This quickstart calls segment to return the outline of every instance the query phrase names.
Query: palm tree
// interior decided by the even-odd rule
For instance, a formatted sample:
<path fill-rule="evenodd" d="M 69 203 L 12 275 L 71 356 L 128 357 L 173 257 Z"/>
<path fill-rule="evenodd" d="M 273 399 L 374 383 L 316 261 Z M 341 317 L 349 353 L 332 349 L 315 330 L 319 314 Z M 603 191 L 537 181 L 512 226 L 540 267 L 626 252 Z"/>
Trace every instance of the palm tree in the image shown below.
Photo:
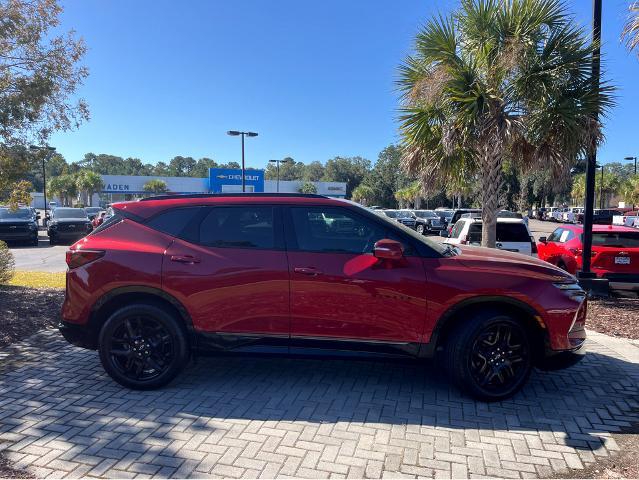
<path fill-rule="evenodd" d="M 50 179 L 47 186 L 47 190 L 53 195 L 59 198 L 64 206 L 70 206 L 72 203 L 72 199 L 76 197 L 78 191 L 75 177 L 70 174 L 64 174 Z"/>
<path fill-rule="evenodd" d="M 360 184 L 353 190 L 351 196 L 352 200 L 362 204 L 366 206 L 372 201 L 375 195 L 374 189 L 368 185 Z"/>
<path fill-rule="evenodd" d="M 584 173 L 574 176 L 571 192 L 571 199 L 573 200 L 573 204 L 578 205 L 584 204 L 586 186 L 585 177 Z"/>
<path fill-rule="evenodd" d="M 91 171 L 83 170 L 76 176 L 76 184 L 77 188 L 85 198 L 84 204 L 88 206 L 92 206 L 92 200 L 93 194 L 105 187 L 101 177 L 98 173 Z"/>
<path fill-rule="evenodd" d="M 624 182 L 621 187 L 621 192 L 627 205 L 632 204 L 633 206 L 639 204 L 639 175 L 634 175 Z"/>
<path fill-rule="evenodd" d="M 639 2 L 633 2 L 629 7 L 629 16 L 622 33 L 622 38 L 624 38 L 627 46 L 630 51 L 639 48 Z"/>
<path fill-rule="evenodd" d="M 164 193 L 168 192 L 168 186 L 165 181 L 158 179 L 151 179 L 144 184 L 143 189 L 144 191 L 149 193 L 156 194 Z"/>
<path fill-rule="evenodd" d="M 399 87 L 402 93 L 401 131 L 404 148 L 403 166 L 410 172 L 420 176 L 426 189 L 439 188 L 474 176 L 478 179 L 483 221 L 482 246 L 495 247 L 496 221 L 503 182 L 502 168 L 505 158 L 523 165 L 554 169 L 564 174 L 589 144 L 589 140 L 601 128 L 591 119 L 594 112 L 604 113 L 611 104 L 611 88 L 604 81 L 598 91 L 593 91 L 590 73 L 592 49 L 583 31 L 576 26 L 560 0 L 462 0 L 460 8 L 450 16 L 430 19 L 417 35 L 414 55 L 408 57 L 400 68 Z"/>

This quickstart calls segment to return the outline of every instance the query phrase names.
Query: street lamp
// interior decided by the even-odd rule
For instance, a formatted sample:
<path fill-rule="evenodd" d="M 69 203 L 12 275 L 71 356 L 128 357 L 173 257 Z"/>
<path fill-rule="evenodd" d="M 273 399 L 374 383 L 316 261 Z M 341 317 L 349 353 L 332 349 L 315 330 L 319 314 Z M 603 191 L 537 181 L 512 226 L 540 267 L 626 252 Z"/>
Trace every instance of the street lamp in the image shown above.
<path fill-rule="evenodd" d="M 277 186 L 276 190 L 279 194 L 280 171 L 280 163 L 292 163 L 292 160 L 282 159 L 273 159 L 268 161 L 271 163 L 276 163 L 277 169 Z"/>
<path fill-rule="evenodd" d="M 258 136 L 258 133 L 252 132 L 247 132 L 231 130 L 226 133 L 231 136 L 241 136 L 242 163 L 242 168 L 241 172 L 242 178 L 242 192 L 245 192 L 245 159 L 244 138 L 245 136 L 254 137 Z"/>
<path fill-rule="evenodd" d="M 634 174 L 636 177 L 637 173 L 637 161 L 638 157 L 634 156 L 626 156 L 628 157 L 624 157 L 624 160 L 630 161 L 634 160 Z M 635 206 L 634 201 L 633 203 L 633 212 L 635 208 Z"/>
<path fill-rule="evenodd" d="M 52 154 L 56 151 L 56 147 L 46 146 L 42 146 L 30 145 L 29 149 L 33 152 L 44 152 L 44 155 L 42 155 L 42 162 L 43 184 L 44 208 L 44 218 L 42 223 L 45 224 L 47 216 L 47 203 L 46 184 L 46 180 L 45 159 L 48 160 Z"/>

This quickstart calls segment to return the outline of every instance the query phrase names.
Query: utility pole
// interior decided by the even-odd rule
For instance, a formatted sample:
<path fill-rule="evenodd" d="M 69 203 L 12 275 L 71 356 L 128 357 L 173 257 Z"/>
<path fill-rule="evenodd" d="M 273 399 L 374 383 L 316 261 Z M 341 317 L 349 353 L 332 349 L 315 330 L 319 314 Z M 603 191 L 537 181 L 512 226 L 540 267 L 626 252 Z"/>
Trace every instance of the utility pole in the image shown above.
<path fill-rule="evenodd" d="M 32 145 L 28 148 L 33 152 L 43 152 L 41 158 L 42 162 L 43 184 L 44 207 L 44 211 L 43 226 L 45 226 L 45 222 L 47 217 L 47 205 L 46 182 L 46 177 L 45 160 L 48 160 L 51 155 L 56 151 L 56 147 L 46 146 L 40 146 Z"/>

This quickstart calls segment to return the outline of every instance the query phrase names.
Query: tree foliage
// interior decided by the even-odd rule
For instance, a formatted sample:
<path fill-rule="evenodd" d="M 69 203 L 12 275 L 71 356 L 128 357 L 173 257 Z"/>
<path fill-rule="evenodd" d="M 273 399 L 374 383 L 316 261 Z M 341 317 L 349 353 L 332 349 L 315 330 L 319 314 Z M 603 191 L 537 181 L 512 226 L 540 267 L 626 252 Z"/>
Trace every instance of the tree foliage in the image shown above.
<path fill-rule="evenodd" d="M 79 192 L 81 192 L 85 199 L 83 203 L 88 206 L 92 206 L 92 200 L 93 194 L 101 190 L 104 186 L 101 176 L 93 171 L 87 170 L 83 170 L 76 175 L 76 186 Z"/>
<path fill-rule="evenodd" d="M 629 6 L 629 12 L 627 20 L 622 33 L 622 39 L 624 39 L 629 50 L 635 50 L 639 48 L 639 2 L 632 2 Z"/>
<path fill-rule="evenodd" d="M 151 179 L 144 184 L 143 189 L 146 192 L 156 194 L 164 193 L 168 192 L 168 187 L 165 181 L 158 179 Z"/>
<path fill-rule="evenodd" d="M 4 241 L 0 241 L 0 284 L 6 283 L 13 277 L 15 265 L 14 259 L 11 251 L 7 245 Z"/>
<path fill-rule="evenodd" d="M 64 207 L 72 205 L 73 200 L 77 195 L 78 191 L 76 177 L 71 174 L 64 174 L 48 180 L 47 191 L 48 195 L 58 197 L 62 202 Z"/>
<path fill-rule="evenodd" d="M 603 81 L 598 91 L 594 91 L 590 75 L 592 49 L 583 30 L 577 27 L 560 0 L 462 0 L 460 8 L 450 16 L 431 18 L 416 37 L 415 53 L 407 58 L 400 68 L 399 86 L 402 92 L 401 131 L 405 149 L 404 160 L 407 169 L 420 175 L 427 190 L 476 176 L 478 180 L 483 222 L 482 245 L 495 247 L 496 217 L 504 184 L 503 161 L 509 160 L 528 166 L 553 170 L 556 176 L 567 175 L 577 157 L 583 154 L 593 137 L 599 138 L 600 126 L 592 121 L 594 112 L 604 113 L 612 105 L 611 88 Z"/>
<path fill-rule="evenodd" d="M 0 144 L 25 143 L 28 139 L 43 144 L 55 130 L 67 130 L 76 127 L 89 116 L 86 103 L 82 100 L 70 100 L 89 73 L 80 63 L 86 51 L 85 43 L 73 33 L 58 34 L 59 20 L 62 9 L 55 0 L 7 0 L 0 2 Z"/>
<path fill-rule="evenodd" d="M 317 194 L 317 189 L 316 185 L 310 182 L 305 182 L 299 187 L 299 192 L 305 194 Z"/>

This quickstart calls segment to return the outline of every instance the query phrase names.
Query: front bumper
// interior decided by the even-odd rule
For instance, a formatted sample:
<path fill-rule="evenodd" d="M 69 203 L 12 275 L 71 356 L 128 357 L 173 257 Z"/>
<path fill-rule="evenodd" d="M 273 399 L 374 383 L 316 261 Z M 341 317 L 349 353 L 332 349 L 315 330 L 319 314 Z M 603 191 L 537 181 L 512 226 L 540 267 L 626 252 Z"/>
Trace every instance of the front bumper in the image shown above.
<path fill-rule="evenodd" d="M 97 349 L 97 337 L 93 331 L 86 325 L 80 325 L 67 322 L 61 321 L 58 326 L 59 331 L 68 342 L 74 345 L 82 348 L 94 350 Z"/>
<path fill-rule="evenodd" d="M 609 287 L 611 290 L 615 290 L 632 291 L 639 292 L 639 274 L 610 273 L 607 273 L 600 276 L 609 280 Z"/>
<path fill-rule="evenodd" d="M 546 355 L 536 363 L 536 367 L 542 370 L 549 371 L 559 370 L 571 367 L 580 362 L 586 356 L 586 349 L 583 343 L 580 347 L 574 350 L 562 351 L 559 352 L 546 349 Z"/>
<path fill-rule="evenodd" d="M 37 238 L 38 234 L 37 230 L 32 231 L 13 233 L 4 233 L 0 234 L 0 240 L 9 242 L 16 241 L 29 241 L 33 239 L 33 238 Z"/>

